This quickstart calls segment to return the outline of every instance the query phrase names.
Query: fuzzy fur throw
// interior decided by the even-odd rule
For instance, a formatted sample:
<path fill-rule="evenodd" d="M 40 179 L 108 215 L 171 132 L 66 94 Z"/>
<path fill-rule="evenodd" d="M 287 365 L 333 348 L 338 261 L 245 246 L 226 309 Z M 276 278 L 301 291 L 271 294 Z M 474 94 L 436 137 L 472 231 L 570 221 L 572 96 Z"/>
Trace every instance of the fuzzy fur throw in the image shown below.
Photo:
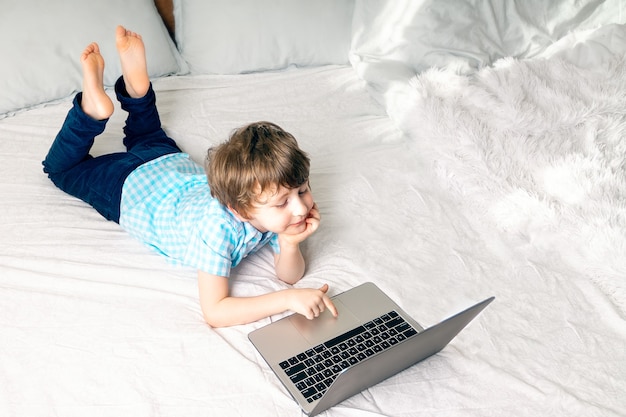
<path fill-rule="evenodd" d="M 626 307 L 626 75 L 623 59 L 615 60 L 602 69 L 584 70 L 558 58 L 521 61 L 506 58 L 471 76 L 458 75 L 450 71 L 433 69 L 416 76 L 390 106 L 396 109 L 392 114 L 420 152 L 429 153 L 442 182 L 473 215 L 476 226 L 495 231 L 514 251 L 520 251 L 531 262 L 538 263 L 564 275 L 583 273 L 585 278 L 601 289 L 625 313 Z"/>

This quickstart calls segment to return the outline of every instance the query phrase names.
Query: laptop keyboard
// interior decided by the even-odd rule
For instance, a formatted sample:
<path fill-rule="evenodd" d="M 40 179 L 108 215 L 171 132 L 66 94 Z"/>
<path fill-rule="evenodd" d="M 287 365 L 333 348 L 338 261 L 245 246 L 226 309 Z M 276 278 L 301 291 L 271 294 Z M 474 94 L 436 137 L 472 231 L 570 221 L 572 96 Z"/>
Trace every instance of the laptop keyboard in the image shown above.
<path fill-rule="evenodd" d="M 342 371 L 419 333 L 394 310 L 377 318 L 313 348 L 292 357 L 280 363 L 280 366 L 309 403 L 319 399 Z"/>

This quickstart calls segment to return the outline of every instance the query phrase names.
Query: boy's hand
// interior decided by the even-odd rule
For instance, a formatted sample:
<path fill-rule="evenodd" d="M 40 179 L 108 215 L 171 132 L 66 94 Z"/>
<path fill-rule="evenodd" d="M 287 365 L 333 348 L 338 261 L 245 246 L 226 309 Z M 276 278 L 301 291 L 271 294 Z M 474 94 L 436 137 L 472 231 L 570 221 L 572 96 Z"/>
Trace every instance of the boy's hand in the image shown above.
<path fill-rule="evenodd" d="M 280 253 L 275 254 L 275 268 L 277 277 L 286 283 L 293 284 L 303 277 L 305 269 L 305 262 L 299 247 L 299 244 L 305 240 L 318 229 L 320 221 L 320 214 L 316 204 L 314 202 L 312 207 L 306 217 L 298 227 L 302 229 L 301 233 L 297 230 L 290 233 L 286 232 L 278 234 L 278 241 L 280 248 Z"/>
<path fill-rule="evenodd" d="M 279 234 L 279 239 L 286 243 L 293 245 L 297 245 L 305 240 L 317 230 L 320 224 L 321 216 L 316 203 L 314 203 L 305 220 L 306 226 L 305 230 L 300 233 L 296 234 L 289 234 L 285 233 Z"/>
<path fill-rule="evenodd" d="M 329 288 L 327 284 L 325 284 L 318 289 L 291 289 L 289 295 L 289 309 L 306 317 L 306 318 L 311 320 L 319 316 L 327 307 L 335 318 L 338 314 L 336 307 L 326 294 Z"/>

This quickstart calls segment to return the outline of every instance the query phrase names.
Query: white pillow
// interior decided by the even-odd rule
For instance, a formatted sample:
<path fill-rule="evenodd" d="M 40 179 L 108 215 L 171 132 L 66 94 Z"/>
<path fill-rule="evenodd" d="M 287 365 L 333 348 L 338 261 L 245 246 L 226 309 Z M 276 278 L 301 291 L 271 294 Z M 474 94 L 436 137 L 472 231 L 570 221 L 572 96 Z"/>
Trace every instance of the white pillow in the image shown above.
<path fill-rule="evenodd" d="M 568 61 L 577 66 L 592 71 L 598 71 L 602 72 L 606 71 L 606 65 L 609 65 L 617 59 L 622 59 L 626 54 L 626 24 L 609 24 L 595 29 L 573 31 L 568 34 L 544 50 L 536 57 L 548 59 L 555 56 Z"/>
<path fill-rule="evenodd" d="M 369 80 L 370 66 L 374 66 L 377 74 L 388 67 L 399 68 L 402 64 L 418 73 L 432 67 L 448 67 L 460 73 L 471 73 L 503 57 L 529 58 L 538 54 L 559 38 L 574 30 L 597 28 L 600 24 L 623 23 L 623 0 L 607 0 L 600 2 L 583 2 L 568 0 L 526 0 L 522 1 L 476 0 L 357 0 L 354 14 L 352 47 L 350 58 L 355 68 Z"/>
<path fill-rule="evenodd" d="M 115 28 L 119 23 L 141 34 L 146 45 L 149 73 L 153 77 L 185 72 L 186 68 L 158 13 L 152 0 L 65 0 L 61 1 L 41 0 L 23 0 L 4 3 L 0 17 L 0 50 L 2 54 L 2 63 L 0 67 L 0 118 L 17 110 L 68 96 L 81 89 L 82 71 L 79 60 L 82 51 L 90 42 L 97 41 L 105 60 L 105 84 L 111 87 L 121 72 L 115 44 Z"/>
<path fill-rule="evenodd" d="M 351 38 L 351 27 L 354 0 L 175 0 L 174 5 L 176 39 L 181 54 L 188 64 L 192 74 L 228 74 L 279 69 L 291 66 L 309 66 L 329 64 L 347 64 Z"/>

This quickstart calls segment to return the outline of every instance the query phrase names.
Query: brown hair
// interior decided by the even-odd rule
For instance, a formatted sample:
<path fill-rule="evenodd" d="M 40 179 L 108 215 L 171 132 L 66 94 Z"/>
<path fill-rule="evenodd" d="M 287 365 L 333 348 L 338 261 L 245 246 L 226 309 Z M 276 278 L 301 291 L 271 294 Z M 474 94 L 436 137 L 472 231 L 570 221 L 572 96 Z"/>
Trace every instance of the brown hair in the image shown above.
<path fill-rule="evenodd" d="M 310 158 L 299 148 L 295 138 L 276 124 L 262 121 L 247 125 L 233 131 L 228 141 L 208 150 L 205 167 L 211 194 L 223 204 L 231 207 L 244 217 L 248 217 L 253 204 L 261 193 L 273 187 L 280 186 L 291 189 L 299 187 L 309 180 Z"/>

